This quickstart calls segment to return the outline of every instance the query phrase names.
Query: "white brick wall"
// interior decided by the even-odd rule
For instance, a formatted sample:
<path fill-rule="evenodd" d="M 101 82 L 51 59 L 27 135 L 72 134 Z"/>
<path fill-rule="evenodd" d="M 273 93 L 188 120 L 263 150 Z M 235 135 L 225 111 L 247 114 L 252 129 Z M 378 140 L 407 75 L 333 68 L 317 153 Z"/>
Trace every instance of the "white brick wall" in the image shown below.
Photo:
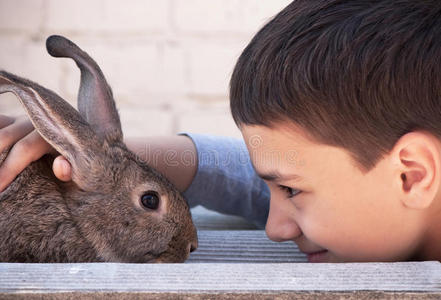
<path fill-rule="evenodd" d="M 163 32 L 167 30 L 168 22 L 169 1 L 147 0 L 132 0 L 128 1 L 114 0 L 77 0 L 73 1 L 65 0 L 47 0 L 47 19 L 45 23 L 47 27 L 50 31 L 60 31 L 76 32 L 85 34 L 89 33 L 93 33 L 97 34 L 106 32 L 113 33 L 124 33 L 131 34 L 157 32 Z"/>
<path fill-rule="evenodd" d="M 55 91 L 74 105 L 79 82 L 79 71 L 74 63 L 66 59 L 56 59 L 49 56 L 45 49 L 45 38 L 51 34 L 60 34 L 69 37 L 92 56 L 101 67 L 113 89 L 126 135 L 167 135 L 182 131 L 186 131 L 235 136 L 241 136 L 229 114 L 228 99 L 228 83 L 235 61 L 254 33 L 270 18 L 291 1 L 284 0 L 116 0 L 0 0 L 0 69 L 4 69 L 35 81 Z M 23 112 L 17 100 L 12 95 L 0 95 L 0 114 L 19 114 Z"/>

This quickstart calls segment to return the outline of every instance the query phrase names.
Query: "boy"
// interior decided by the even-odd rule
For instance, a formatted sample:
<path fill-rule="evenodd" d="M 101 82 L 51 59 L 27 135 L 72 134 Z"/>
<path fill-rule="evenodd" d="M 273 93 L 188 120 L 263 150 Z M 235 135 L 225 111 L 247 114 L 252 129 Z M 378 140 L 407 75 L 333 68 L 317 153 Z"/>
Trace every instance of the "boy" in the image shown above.
<path fill-rule="evenodd" d="M 232 115 L 242 133 L 252 164 L 243 154 L 244 145 L 238 140 L 187 134 L 179 136 L 126 141 L 130 149 L 138 153 L 148 144 L 151 153 L 157 153 L 154 160 L 148 154 L 146 158 L 184 192 L 191 205 L 200 204 L 222 211 L 244 215 L 259 224 L 266 219 L 266 206 L 270 190 L 271 196 L 266 232 L 275 241 L 293 240 L 312 262 L 389 261 L 412 260 L 441 260 L 441 88 L 441 6 L 438 1 L 297 0 L 290 4 L 258 32 L 239 58 L 232 76 L 230 94 Z M 0 150 L 15 143 L 15 148 L 0 169 L 0 189 L 4 189 L 18 172 L 34 159 L 53 150 L 35 133 L 27 134 L 31 131 L 29 121 L 4 117 L 0 119 L 3 135 L 9 137 L 6 142 L 2 138 Z M 54 163 L 54 171 L 60 179 L 70 180 L 70 165 L 60 156 Z M 197 161 L 179 159 L 171 163 L 166 158 L 166 149 L 176 150 L 178 159 L 189 153 L 198 156 Z"/>

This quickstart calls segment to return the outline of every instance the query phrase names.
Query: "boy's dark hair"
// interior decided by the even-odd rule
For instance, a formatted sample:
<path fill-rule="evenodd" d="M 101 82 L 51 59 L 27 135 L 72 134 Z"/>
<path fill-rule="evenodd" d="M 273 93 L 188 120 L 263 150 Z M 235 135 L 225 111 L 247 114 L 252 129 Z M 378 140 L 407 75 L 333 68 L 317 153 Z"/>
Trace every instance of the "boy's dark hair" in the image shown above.
<path fill-rule="evenodd" d="M 297 0 L 286 7 L 258 32 L 242 53 L 235 67 L 230 84 L 231 111 L 237 125 L 262 125 L 270 127 L 280 121 L 290 120 L 302 128 L 318 142 L 347 149 L 365 172 L 370 170 L 384 154 L 388 153 L 401 136 L 413 130 L 426 130 L 441 139 L 441 2 L 436 0 L 392 1 L 346 0 Z"/>

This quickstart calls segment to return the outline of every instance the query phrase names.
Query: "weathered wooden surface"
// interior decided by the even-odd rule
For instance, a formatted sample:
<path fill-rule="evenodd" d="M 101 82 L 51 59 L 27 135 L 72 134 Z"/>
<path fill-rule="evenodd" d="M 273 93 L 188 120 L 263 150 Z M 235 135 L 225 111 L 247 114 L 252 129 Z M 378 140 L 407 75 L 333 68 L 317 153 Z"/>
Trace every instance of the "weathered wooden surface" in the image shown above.
<path fill-rule="evenodd" d="M 273 264 L 156 264 L 124 264 L 104 263 L 82 264 L 0 264 L 0 295 L 12 294 L 32 295 L 30 294 L 49 295 L 56 293 L 125 293 L 130 292 L 148 295 L 162 292 L 191 294 L 196 295 L 230 293 L 270 293 L 277 295 L 304 292 L 326 292 L 329 296 L 334 293 L 363 291 L 404 293 L 402 292 L 422 293 L 441 296 L 441 264 L 437 262 L 404 262 L 402 263 L 362 263 L 340 264 L 315 264 L 295 263 Z"/>
<path fill-rule="evenodd" d="M 193 221 L 196 227 L 200 230 L 253 230 L 257 229 L 255 225 L 240 217 L 221 214 L 210 210 L 208 210 L 201 206 L 197 206 L 191 209 Z"/>
<path fill-rule="evenodd" d="M 306 258 L 292 242 L 278 243 L 271 242 L 262 230 L 249 230 L 255 227 L 242 219 L 235 217 L 222 216 L 202 209 L 197 209 L 194 215 L 199 232 L 199 249 L 192 253 L 186 264 L 129 264 L 107 263 L 81 264 L 18 264 L 0 263 L 0 299 L 186 299 L 289 299 L 293 297 L 300 299 L 376 299 L 441 299 L 441 263 L 437 262 L 367 263 L 341 264 L 306 264 Z"/>
<path fill-rule="evenodd" d="M 306 255 L 300 252 L 296 245 L 292 242 L 288 242 L 278 243 L 270 241 L 263 230 L 234 230 L 236 231 L 198 230 L 199 245 L 197 250 L 191 254 L 187 263 L 278 263 L 301 262 L 307 262 Z"/>

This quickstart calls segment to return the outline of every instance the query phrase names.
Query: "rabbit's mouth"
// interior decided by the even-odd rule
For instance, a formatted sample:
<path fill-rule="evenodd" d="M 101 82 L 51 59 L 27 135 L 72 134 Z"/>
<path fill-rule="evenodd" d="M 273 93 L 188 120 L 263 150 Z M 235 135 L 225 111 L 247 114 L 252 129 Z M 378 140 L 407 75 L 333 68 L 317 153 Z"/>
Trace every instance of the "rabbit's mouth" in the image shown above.
<path fill-rule="evenodd" d="M 189 252 L 185 255 L 184 253 L 178 252 L 176 252 L 166 251 L 162 253 L 152 262 L 157 263 L 181 263 L 185 262 L 188 258 L 189 256 Z"/>
<path fill-rule="evenodd" d="M 189 258 L 190 253 L 190 249 L 187 250 L 189 251 L 181 251 L 183 250 L 176 248 L 172 247 L 164 251 L 160 252 L 151 250 L 144 253 L 143 258 L 142 260 L 147 263 L 181 263 L 185 261 Z"/>
<path fill-rule="evenodd" d="M 156 263 L 157 260 L 162 256 L 165 251 L 160 253 L 153 251 L 147 251 L 142 257 L 140 260 L 145 263 Z"/>
<path fill-rule="evenodd" d="M 144 262 L 145 263 L 178 263 L 183 262 L 188 259 L 189 255 L 189 251 L 176 251 L 179 249 L 176 249 L 172 247 L 173 248 L 157 250 L 151 250 L 147 251 L 140 257 L 140 261 Z"/>
<path fill-rule="evenodd" d="M 183 255 L 180 253 L 176 253 L 168 251 L 165 251 L 161 253 L 153 255 L 150 251 L 145 254 L 143 260 L 142 258 L 142 262 L 147 263 L 181 263 L 187 260 L 189 256 L 189 252 L 187 255 Z"/>

